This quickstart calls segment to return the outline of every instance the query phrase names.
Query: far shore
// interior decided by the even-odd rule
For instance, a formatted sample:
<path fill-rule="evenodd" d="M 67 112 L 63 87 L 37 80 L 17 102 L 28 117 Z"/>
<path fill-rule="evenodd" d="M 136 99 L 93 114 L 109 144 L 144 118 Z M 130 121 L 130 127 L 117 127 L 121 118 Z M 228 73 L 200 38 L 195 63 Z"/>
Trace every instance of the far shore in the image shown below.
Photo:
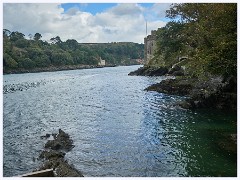
<path fill-rule="evenodd" d="M 86 69 L 98 68 L 109 67 L 114 67 L 117 65 L 108 65 L 104 66 L 96 65 L 66 65 L 62 66 L 52 66 L 39 68 L 29 69 L 23 69 L 11 70 L 7 70 L 2 73 L 5 74 L 14 74 L 31 73 L 48 72 L 60 71 L 69 70 Z"/>
<path fill-rule="evenodd" d="M 48 72 L 60 71 L 69 70 L 86 69 L 101 68 L 108 67 L 125 66 L 140 65 L 142 64 L 133 64 L 129 65 L 104 65 L 106 66 L 98 65 L 72 65 L 56 66 L 52 66 L 39 68 L 29 69 L 25 69 L 9 70 L 5 70 L 3 71 L 3 75 L 12 74 L 16 74 L 31 73 Z"/>

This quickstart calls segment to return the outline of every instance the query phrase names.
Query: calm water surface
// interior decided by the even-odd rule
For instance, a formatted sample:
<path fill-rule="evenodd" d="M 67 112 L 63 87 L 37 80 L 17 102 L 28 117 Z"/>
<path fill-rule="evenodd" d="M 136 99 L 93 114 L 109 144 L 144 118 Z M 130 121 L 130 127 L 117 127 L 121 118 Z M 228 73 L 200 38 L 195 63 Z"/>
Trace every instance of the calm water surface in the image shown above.
<path fill-rule="evenodd" d="M 3 116 L 3 176 L 14 176 L 32 171 L 40 166 L 42 162 L 35 159 L 40 153 L 46 141 L 39 138 L 43 134 L 57 132 L 60 127 L 72 137 L 75 147 L 66 156 L 67 160 L 82 172 L 84 176 L 156 176 L 161 177 L 172 176 L 176 177 L 183 176 L 237 176 L 236 154 L 226 153 L 218 146 L 219 134 L 230 133 L 236 133 L 236 115 L 210 111 L 196 111 L 184 110 L 175 106 L 176 102 L 184 98 L 182 97 L 165 95 L 160 93 L 143 91 L 145 88 L 154 83 L 162 81 L 165 77 L 143 77 L 126 75 L 131 71 L 135 70 L 140 66 L 132 66 L 128 67 L 120 67 L 93 69 L 52 72 L 4 75 Z"/>

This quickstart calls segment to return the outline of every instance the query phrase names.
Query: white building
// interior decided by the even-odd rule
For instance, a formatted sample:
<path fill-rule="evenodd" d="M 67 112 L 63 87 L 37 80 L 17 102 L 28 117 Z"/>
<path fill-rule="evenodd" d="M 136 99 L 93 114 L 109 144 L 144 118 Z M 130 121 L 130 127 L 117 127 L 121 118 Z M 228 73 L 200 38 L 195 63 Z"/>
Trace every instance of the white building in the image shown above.
<path fill-rule="evenodd" d="M 101 59 L 101 57 L 100 57 L 98 65 L 101 66 L 105 66 L 106 64 L 105 60 Z"/>

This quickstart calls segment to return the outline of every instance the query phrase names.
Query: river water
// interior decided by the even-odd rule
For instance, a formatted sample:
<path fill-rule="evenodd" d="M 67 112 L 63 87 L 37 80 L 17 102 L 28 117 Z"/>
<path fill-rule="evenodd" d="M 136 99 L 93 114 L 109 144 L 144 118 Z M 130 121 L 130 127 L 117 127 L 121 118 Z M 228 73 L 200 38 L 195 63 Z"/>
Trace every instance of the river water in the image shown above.
<path fill-rule="evenodd" d="M 237 164 L 236 153 L 227 153 L 218 146 L 219 134 L 230 133 L 236 133 L 236 115 L 215 111 L 206 110 L 196 111 L 184 110 L 174 105 L 184 97 L 164 95 L 160 93 L 143 91 L 145 88 L 166 78 L 167 77 L 152 77 L 130 76 L 126 75 L 131 71 L 135 70 L 140 66 L 130 66 L 128 67 L 115 67 L 92 69 L 36 73 L 4 75 L 3 116 L 3 176 L 14 176 L 32 171 L 40 166 L 42 162 L 35 158 L 40 154 L 46 141 L 39 137 L 43 134 L 57 132 L 60 127 L 72 137 L 75 147 L 66 154 L 66 159 L 86 176 L 122 176 L 126 177 L 147 176 L 167 177 L 192 176 L 237 176 Z"/>

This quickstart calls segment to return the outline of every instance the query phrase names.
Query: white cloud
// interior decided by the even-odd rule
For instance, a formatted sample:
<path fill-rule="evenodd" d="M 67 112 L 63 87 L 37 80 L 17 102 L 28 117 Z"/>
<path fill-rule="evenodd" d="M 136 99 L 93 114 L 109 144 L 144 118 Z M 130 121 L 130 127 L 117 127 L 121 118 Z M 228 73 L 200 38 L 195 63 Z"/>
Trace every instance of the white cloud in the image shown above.
<path fill-rule="evenodd" d="M 155 5 L 150 9 L 147 9 L 137 4 L 128 4 L 126 3 L 120 4 L 103 12 L 92 15 L 91 13 L 79 11 L 79 8 L 73 7 L 64 13 L 64 9 L 58 4 L 33 4 L 35 3 L 27 4 L 17 3 L 13 4 L 9 3 L 10 4 L 3 4 L 3 28 L 9 29 L 11 31 L 18 31 L 23 33 L 27 36 L 29 34 L 41 33 L 44 40 L 48 40 L 53 37 L 60 36 L 63 41 L 70 39 L 75 39 L 79 42 L 115 42 L 122 41 L 143 43 L 143 40 L 146 35 L 145 24 L 146 15 L 150 17 L 150 14 L 158 13 L 159 16 L 163 10 L 165 11 L 166 5 L 159 4 Z M 148 31 L 156 29 L 165 25 L 166 22 L 151 18 L 148 22 Z"/>

